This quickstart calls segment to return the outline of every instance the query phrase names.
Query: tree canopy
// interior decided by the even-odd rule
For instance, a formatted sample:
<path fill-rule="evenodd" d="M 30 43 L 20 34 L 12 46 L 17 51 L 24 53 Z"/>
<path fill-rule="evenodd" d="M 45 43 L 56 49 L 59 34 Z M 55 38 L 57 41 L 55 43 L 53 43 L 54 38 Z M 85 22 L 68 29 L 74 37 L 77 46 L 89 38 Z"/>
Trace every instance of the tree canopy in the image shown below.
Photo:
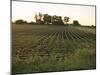
<path fill-rule="evenodd" d="M 73 25 L 76 26 L 80 26 L 79 22 L 77 21 L 79 20 L 73 20 Z"/>
<path fill-rule="evenodd" d="M 27 21 L 25 21 L 21 19 L 20 20 L 16 20 L 15 23 L 16 24 L 27 24 Z"/>
<path fill-rule="evenodd" d="M 40 13 L 35 13 L 34 20 L 35 18 L 35 22 L 33 22 L 33 21 L 28 23 L 28 22 L 21 19 L 15 21 L 15 24 L 27 24 L 25 23 L 30 24 L 36 24 L 39 25 L 37 24 L 42 25 L 67 25 L 80 26 L 79 21 L 77 20 L 73 20 L 73 23 L 72 24 L 68 24 L 69 22 L 70 17 L 66 16 L 64 16 L 63 20 L 62 17 L 63 16 L 55 15 L 43 14 L 39 12 Z"/>

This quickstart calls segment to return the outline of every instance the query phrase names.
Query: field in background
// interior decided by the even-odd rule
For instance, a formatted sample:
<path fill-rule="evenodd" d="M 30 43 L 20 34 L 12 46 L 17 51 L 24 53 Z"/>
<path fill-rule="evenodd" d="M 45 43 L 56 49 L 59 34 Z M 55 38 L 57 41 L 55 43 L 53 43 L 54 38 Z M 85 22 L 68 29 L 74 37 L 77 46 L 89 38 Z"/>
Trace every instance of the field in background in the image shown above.
<path fill-rule="evenodd" d="M 15 73 L 26 73 L 43 72 L 60 71 L 80 70 L 95 69 L 96 67 L 96 39 L 95 28 L 83 27 L 62 26 L 58 26 L 40 25 L 13 25 L 12 28 L 12 72 Z"/>

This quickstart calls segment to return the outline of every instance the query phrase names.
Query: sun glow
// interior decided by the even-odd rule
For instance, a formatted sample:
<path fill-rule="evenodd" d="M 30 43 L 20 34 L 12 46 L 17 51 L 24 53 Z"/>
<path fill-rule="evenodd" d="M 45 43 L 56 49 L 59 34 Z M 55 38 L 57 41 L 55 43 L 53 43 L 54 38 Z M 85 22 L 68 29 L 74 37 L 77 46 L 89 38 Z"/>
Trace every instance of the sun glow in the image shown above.
<path fill-rule="evenodd" d="M 34 16 L 34 14 L 39 12 L 44 14 L 46 13 L 52 15 L 58 15 L 63 17 L 66 16 L 70 17 L 70 22 L 71 24 L 73 20 L 78 20 L 80 24 L 85 25 L 95 25 L 95 6 L 87 6 L 71 5 L 55 4 L 39 3 L 21 2 L 17 2 L 13 1 L 12 4 L 12 21 L 14 22 L 16 20 L 21 19 L 29 21 L 27 22 L 35 21 Z"/>

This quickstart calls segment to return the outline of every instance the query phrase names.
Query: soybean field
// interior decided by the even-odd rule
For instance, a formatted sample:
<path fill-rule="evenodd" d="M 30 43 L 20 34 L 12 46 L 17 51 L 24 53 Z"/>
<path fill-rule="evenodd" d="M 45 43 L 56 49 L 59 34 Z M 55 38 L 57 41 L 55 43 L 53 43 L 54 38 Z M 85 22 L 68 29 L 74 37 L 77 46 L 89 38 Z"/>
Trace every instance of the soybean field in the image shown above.
<path fill-rule="evenodd" d="M 12 24 L 12 73 L 15 74 L 31 73 L 48 72 L 55 71 L 53 72 L 60 71 L 65 71 L 80 70 L 95 69 L 96 67 L 96 29 L 91 27 L 83 27 L 67 26 L 45 25 L 20 25 Z"/>

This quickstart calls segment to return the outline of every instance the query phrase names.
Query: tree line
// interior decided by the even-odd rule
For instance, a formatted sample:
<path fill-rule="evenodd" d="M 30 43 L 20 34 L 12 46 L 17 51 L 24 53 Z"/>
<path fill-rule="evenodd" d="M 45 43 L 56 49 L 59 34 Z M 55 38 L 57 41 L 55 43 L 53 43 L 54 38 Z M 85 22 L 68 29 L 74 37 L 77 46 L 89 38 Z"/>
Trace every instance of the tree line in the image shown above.
<path fill-rule="evenodd" d="M 35 13 L 35 17 L 34 18 L 36 22 L 31 21 L 33 22 L 28 22 L 21 19 L 15 21 L 14 23 L 17 24 L 31 24 L 44 25 L 69 25 L 68 23 L 70 18 L 67 16 L 65 16 L 62 20 L 62 16 L 52 15 L 54 16 L 49 15 L 49 14 Z M 70 25 L 79 26 L 80 26 L 80 25 L 78 21 L 79 20 L 73 20 L 73 23 L 71 24 Z"/>

